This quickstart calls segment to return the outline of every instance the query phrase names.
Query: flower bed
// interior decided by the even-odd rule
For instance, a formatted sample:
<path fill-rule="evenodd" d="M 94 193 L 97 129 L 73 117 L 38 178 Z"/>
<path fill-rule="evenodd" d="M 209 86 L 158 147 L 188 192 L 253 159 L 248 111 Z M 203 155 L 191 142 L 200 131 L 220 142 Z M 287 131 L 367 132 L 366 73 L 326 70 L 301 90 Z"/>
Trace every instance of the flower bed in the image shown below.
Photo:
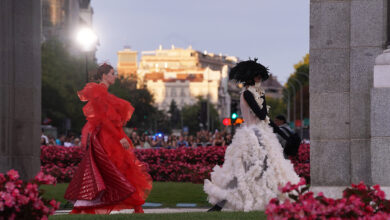
<path fill-rule="evenodd" d="M 299 148 L 299 150 L 297 156 L 291 157 L 289 158 L 293 164 L 296 172 L 299 176 L 305 178 L 306 182 L 309 183 L 310 183 L 310 144 L 301 144 Z"/>
<path fill-rule="evenodd" d="M 46 175 L 41 172 L 39 172 L 35 179 L 28 181 L 30 182 L 22 181 L 19 177 L 18 171 L 10 170 L 6 174 L 0 173 L 0 219 L 48 219 L 48 216 L 53 214 L 59 208 L 59 203 L 54 200 L 47 200 L 42 197 L 43 191 L 38 189 L 40 184 L 55 184 L 55 178 L 49 175 Z"/>
<path fill-rule="evenodd" d="M 73 177 L 75 171 L 76 171 L 77 167 L 81 160 L 84 155 L 84 149 L 80 147 L 74 147 L 52 146 L 41 146 L 41 157 L 40 155 L 41 163 L 41 169 L 44 173 L 49 174 L 57 178 L 57 182 L 69 182 Z"/>
<path fill-rule="evenodd" d="M 209 147 L 187 148 L 184 147 L 176 149 L 135 149 L 134 152 L 139 160 L 147 164 L 148 170 L 154 181 L 164 181 L 187 182 L 202 183 L 204 179 L 209 178 L 210 173 L 215 165 L 222 165 L 224 161 L 224 156 L 226 147 Z M 84 154 L 83 148 L 79 147 L 43 146 L 41 148 L 41 166 L 42 171 L 56 177 L 58 182 L 70 182 L 76 169 Z M 291 159 L 298 174 L 306 179 L 310 178 L 309 156 L 310 144 L 302 144 L 299 151 L 299 155 Z"/>
<path fill-rule="evenodd" d="M 212 169 L 216 164 L 220 165 L 223 164 L 226 147 L 210 147 L 186 148 L 182 147 L 177 149 L 162 149 L 156 150 L 152 149 L 140 150 L 136 150 L 135 153 L 140 160 L 148 164 L 150 174 L 155 181 L 168 181 L 187 182 L 202 183 L 204 179 L 208 178 Z"/>
<path fill-rule="evenodd" d="M 288 183 L 283 188 L 279 189 L 288 196 L 291 200 L 287 199 L 283 202 L 276 198 L 272 199 L 266 208 L 266 212 L 268 219 L 353 219 L 390 219 L 390 201 L 385 199 L 385 193 L 381 190 L 379 184 L 372 187 L 366 186 L 362 181 L 359 185 L 352 184 L 350 188 L 346 188 L 343 193 L 343 197 L 339 199 L 326 198 L 321 192 L 317 196 L 312 192 L 308 191 L 309 187 L 303 177 L 298 184 L 292 184 Z"/>

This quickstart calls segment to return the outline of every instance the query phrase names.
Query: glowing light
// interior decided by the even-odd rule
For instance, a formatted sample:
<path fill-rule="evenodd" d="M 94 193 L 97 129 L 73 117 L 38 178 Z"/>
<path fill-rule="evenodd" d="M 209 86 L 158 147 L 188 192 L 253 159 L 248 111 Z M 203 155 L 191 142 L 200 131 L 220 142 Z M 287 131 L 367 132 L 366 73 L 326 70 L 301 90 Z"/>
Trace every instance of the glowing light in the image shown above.
<path fill-rule="evenodd" d="M 89 51 L 93 49 L 96 44 L 98 39 L 96 34 L 94 33 L 92 29 L 85 27 L 83 28 L 81 28 L 77 33 L 76 39 L 77 41 L 83 49 L 85 51 Z"/>

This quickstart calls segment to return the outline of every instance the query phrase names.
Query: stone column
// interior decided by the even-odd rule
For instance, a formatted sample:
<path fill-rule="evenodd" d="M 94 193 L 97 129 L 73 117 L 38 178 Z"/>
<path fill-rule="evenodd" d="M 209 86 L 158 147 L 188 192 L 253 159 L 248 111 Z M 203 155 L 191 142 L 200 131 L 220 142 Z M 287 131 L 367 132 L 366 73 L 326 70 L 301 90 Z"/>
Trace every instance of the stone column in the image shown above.
<path fill-rule="evenodd" d="M 385 191 L 388 198 L 390 194 L 390 174 L 389 170 L 390 164 L 390 94 L 390 49 L 386 49 L 383 54 L 379 55 L 376 59 L 374 70 L 374 80 L 373 87 L 371 90 L 371 175 L 373 183 L 380 184 L 382 189 Z"/>
<path fill-rule="evenodd" d="M 0 66 L 1 70 L 0 77 L 0 172 L 5 172 L 10 169 L 17 169 L 23 178 L 31 178 L 40 170 L 40 150 L 39 146 L 41 132 L 40 128 L 41 114 L 41 51 L 40 47 L 41 43 L 41 4 L 39 0 L 0 0 Z"/>
<path fill-rule="evenodd" d="M 340 197 L 342 189 L 351 184 L 363 181 L 369 184 L 374 183 L 371 177 L 370 124 L 371 116 L 370 105 L 371 101 L 370 94 L 373 82 L 373 73 L 375 57 L 382 52 L 385 44 L 386 28 L 386 13 L 385 6 L 387 1 L 383 0 L 311 0 L 310 19 L 310 114 L 311 126 L 310 130 L 311 138 L 311 170 L 312 190 L 316 192 L 323 191 L 327 196 Z"/>

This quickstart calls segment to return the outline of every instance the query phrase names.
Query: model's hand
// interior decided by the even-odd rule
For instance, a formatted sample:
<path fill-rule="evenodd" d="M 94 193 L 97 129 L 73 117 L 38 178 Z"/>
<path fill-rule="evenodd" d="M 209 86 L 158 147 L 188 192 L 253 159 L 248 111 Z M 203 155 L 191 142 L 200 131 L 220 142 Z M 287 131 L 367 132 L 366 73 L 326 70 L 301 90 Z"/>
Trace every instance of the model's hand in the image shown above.
<path fill-rule="evenodd" d="M 127 139 L 126 138 L 122 138 L 120 141 L 120 142 L 125 149 L 129 149 L 130 145 Z"/>

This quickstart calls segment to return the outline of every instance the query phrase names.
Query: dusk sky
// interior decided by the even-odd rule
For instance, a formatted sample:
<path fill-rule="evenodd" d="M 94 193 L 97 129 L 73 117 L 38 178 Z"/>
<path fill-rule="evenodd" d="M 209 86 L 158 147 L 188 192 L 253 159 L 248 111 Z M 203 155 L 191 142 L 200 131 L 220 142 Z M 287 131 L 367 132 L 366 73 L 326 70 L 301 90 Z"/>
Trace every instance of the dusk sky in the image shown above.
<path fill-rule="evenodd" d="M 156 50 L 160 44 L 165 48 L 170 48 L 172 44 L 176 47 L 186 48 L 191 44 L 193 49 L 200 51 L 206 50 L 211 53 L 237 56 L 242 60 L 257 57 L 262 64 L 269 67 L 272 73 L 277 76 L 278 80 L 283 83 L 294 70 L 293 65 L 301 60 L 305 54 L 309 52 L 309 0 L 288 1 L 284 0 L 244 0 L 240 1 L 226 0 L 196 0 L 191 1 L 175 0 L 167 0 L 163 1 L 153 0 L 138 1 L 132 0 L 92 0 L 92 6 L 94 10 L 93 23 L 100 42 L 97 53 L 98 62 L 107 61 L 116 66 L 117 62 L 117 51 L 123 49 L 127 45 L 139 52 L 148 50 Z"/>

